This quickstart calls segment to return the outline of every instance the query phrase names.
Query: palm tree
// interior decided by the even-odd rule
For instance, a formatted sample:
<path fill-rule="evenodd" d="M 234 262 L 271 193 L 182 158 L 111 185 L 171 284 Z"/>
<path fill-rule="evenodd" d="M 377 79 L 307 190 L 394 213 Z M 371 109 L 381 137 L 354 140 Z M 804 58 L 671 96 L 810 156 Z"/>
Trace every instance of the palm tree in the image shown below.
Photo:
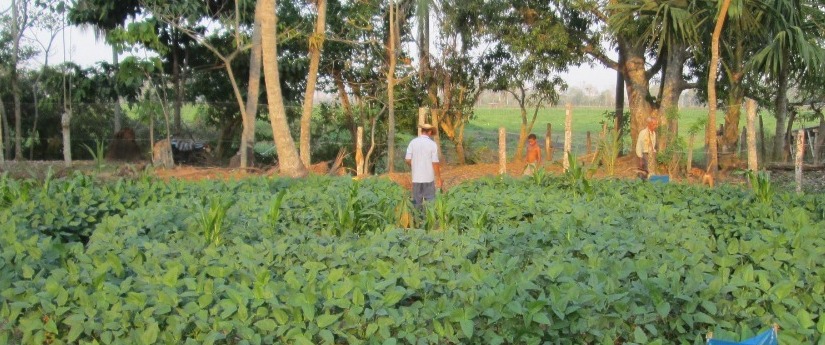
<path fill-rule="evenodd" d="M 776 121 L 776 127 L 773 148 L 773 156 L 784 160 L 783 153 L 785 149 L 785 128 L 788 110 L 788 98 L 787 94 L 791 78 L 799 79 L 806 74 L 813 72 L 816 66 L 820 66 L 823 62 L 823 48 L 818 45 L 816 40 L 822 38 L 822 33 L 816 26 L 819 22 L 812 17 L 821 17 L 822 11 L 815 3 L 791 0 L 766 0 L 764 4 L 766 10 L 761 23 L 767 32 L 765 46 L 753 57 L 752 64 L 755 70 L 765 73 L 777 86 L 777 91 L 774 101 Z"/>
<path fill-rule="evenodd" d="M 708 146 L 709 157 L 708 164 L 708 171 L 713 174 L 717 173 L 718 163 L 717 140 L 715 126 L 716 128 L 716 112 L 717 108 L 716 83 L 719 55 L 719 42 L 721 34 L 731 1 L 729 0 L 721 0 L 722 4 L 716 20 L 716 24 L 712 35 L 711 48 L 710 70 L 708 80 L 708 88 L 709 108 L 708 123 L 706 129 L 706 135 Z"/>
<path fill-rule="evenodd" d="M 281 88 L 278 68 L 277 41 L 277 23 L 276 0 L 260 0 L 261 6 L 255 9 L 264 12 L 260 15 L 261 27 L 261 43 L 264 75 L 269 105 L 269 114 L 279 161 L 280 171 L 283 175 L 294 177 L 306 176 L 307 171 L 298 154 L 288 126 Z"/>
<path fill-rule="evenodd" d="M 327 4 L 327 0 L 316 0 L 317 14 L 314 32 L 309 41 L 309 46 L 310 62 L 306 88 L 302 110 L 300 134 L 300 153 L 301 159 L 304 165 L 311 165 L 311 154 L 310 137 L 311 123 L 313 104 L 313 98 L 316 88 L 319 71 L 319 66 L 325 35 Z"/>

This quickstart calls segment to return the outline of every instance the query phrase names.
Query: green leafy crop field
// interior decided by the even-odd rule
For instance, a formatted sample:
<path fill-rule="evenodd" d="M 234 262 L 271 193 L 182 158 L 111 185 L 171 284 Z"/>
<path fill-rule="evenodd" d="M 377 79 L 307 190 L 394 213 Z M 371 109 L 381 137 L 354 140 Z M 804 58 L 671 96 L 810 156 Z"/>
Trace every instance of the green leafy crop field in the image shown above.
<path fill-rule="evenodd" d="M 479 180 L 461 185 L 438 197 L 421 215 L 412 215 L 407 192 L 387 180 L 371 179 L 359 182 L 344 178 L 262 179 L 222 182 L 165 182 L 147 179 L 103 183 L 79 174 L 66 179 L 38 182 L 0 178 L 0 344 L 648 344 L 704 344 L 703 335 L 713 330 L 716 338 L 738 339 L 779 323 L 782 344 L 825 344 L 825 195 L 759 194 L 726 186 L 712 190 L 684 185 L 613 181 L 588 182 L 573 176 Z"/>

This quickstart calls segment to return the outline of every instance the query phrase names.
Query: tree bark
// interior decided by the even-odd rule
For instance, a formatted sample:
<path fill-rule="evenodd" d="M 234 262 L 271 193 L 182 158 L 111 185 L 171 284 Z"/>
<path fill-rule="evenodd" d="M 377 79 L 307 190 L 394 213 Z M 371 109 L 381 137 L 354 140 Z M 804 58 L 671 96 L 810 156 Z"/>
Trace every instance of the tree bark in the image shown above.
<path fill-rule="evenodd" d="M 756 102 L 751 99 L 746 102 L 747 125 L 746 129 L 747 139 L 747 147 L 748 169 L 755 172 L 758 168 L 756 141 L 755 121 L 756 115 Z"/>
<path fill-rule="evenodd" d="M 6 143 L 5 142 L 6 138 L 4 135 L 5 127 L 3 124 L 5 123 L 6 115 L 5 103 L 0 98 L 0 165 L 5 165 L 5 147 Z"/>
<path fill-rule="evenodd" d="M 10 132 L 10 128 L 8 120 L 8 115 L 5 108 L 5 105 L 3 105 L 2 110 L 3 110 L 2 114 L 2 124 L 3 132 L 5 133 L 2 139 L 3 140 L 2 144 L 5 146 L 3 148 L 6 159 L 12 155 L 12 147 L 11 138 L 9 134 Z"/>
<path fill-rule="evenodd" d="M 644 47 L 640 45 L 627 45 L 624 50 L 626 54 L 624 67 L 626 87 L 631 111 L 631 142 L 635 143 L 638 136 L 638 132 L 645 126 L 647 117 L 655 114 L 656 110 L 650 102 L 649 81 L 645 67 L 645 54 Z"/>
<path fill-rule="evenodd" d="M 821 112 L 819 115 L 820 122 L 817 133 L 813 151 L 813 163 L 817 165 L 820 161 L 820 157 L 822 154 L 822 149 L 825 144 L 825 117 Z"/>
<path fill-rule="evenodd" d="M 388 46 L 389 64 L 387 74 L 389 115 L 388 122 L 387 146 L 388 146 L 387 172 L 394 173 L 395 139 L 395 92 L 394 94 L 395 82 L 396 54 L 395 39 L 397 33 L 395 27 L 397 12 L 397 7 L 394 0 L 390 0 L 389 9 L 389 39 Z"/>
<path fill-rule="evenodd" d="M 12 0 L 12 51 L 10 71 L 10 80 L 13 98 L 15 123 L 15 134 L 14 138 L 15 142 L 15 155 L 14 159 L 19 160 L 23 159 L 22 148 L 22 120 L 21 97 L 21 91 L 19 85 L 19 80 L 18 67 L 20 50 L 19 48 L 23 33 L 23 26 L 26 20 L 21 20 L 20 16 L 27 14 L 19 12 L 17 1 Z"/>
<path fill-rule="evenodd" d="M 318 12 L 313 35 L 310 39 L 309 48 L 310 60 L 309 71 L 302 110 L 300 133 L 300 156 L 304 165 L 309 166 L 311 163 L 311 147 L 310 143 L 311 135 L 311 124 L 314 95 L 319 72 L 319 67 L 321 54 L 325 37 L 326 10 L 327 6 L 326 0 L 318 0 L 317 3 Z"/>
<path fill-rule="evenodd" d="M 262 62 L 261 35 L 261 22 L 260 17 L 263 13 L 259 9 L 261 5 L 260 0 L 256 5 L 254 24 L 252 38 L 252 45 L 250 55 L 250 65 L 246 104 L 245 109 L 245 116 L 243 120 L 243 126 L 240 152 L 240 168 L 244 169 L 250 166 L 254 166 L 254 151 L 253 151 L 258 104 L 260 95 L 261 67 Z"/>
<path fill-rule="evenodd" d="M 502 175 L 506 174 L 507 170 L 506 169 L 506 129 L 502 126 L 499 130 L 499 150 L 498 154 L 499 158 L 499 174 Z"/>
<path fill-rule="evenodd" d="M 175 89 L 174 112 L 174 131 L 175 135 L 180 135 L 182 126 L 181 121 L 181 114 L 183 90 L 181 83 L 181 67 L 179 55 L 179 51 L 176 42 L 172 48 L 173 62 L 173 70 L 172 81 Z"/>
<path fill-rule="evenodd" d="M 625 84 L 623 73 L 624 60 L 625 58 L 620 49 L 619 60 L 616 76 L 615 97 L 615 121 L 614 128 L 617 133 L 617 140 L 620 146 L 622 141 L 622 124 L 624 121 L 624 116 L 625 94 L 624 90 Z"/>
<path fill-rule="evenodd" d="M 564 171 L 568 171 L 570 167 L 569 164 L 569 158 L 571 153 L 572 145 L 572 106 L 569 102 L 566 106 L 565 125 L 565 136 L 563 158 L 563 165 Z"/>
<path fill-rule="evenodd" d="M 715 27 L 712 35 L 711 50 L 710 68 L 708 80 L 708 91 L 709 107 L 708 124 L 706 128 L 706 135 L 708 146 L 709 158 L 707 171 L 711 174 L 715 176 L 718 169 L 718 157 L 717 146 L 716 123 L 717 98 L 716 93 L 716 81 L 719 59 L 719 42 L 721 33 L 730 4 L 730 0 L 723 0 L 723 2 L 717 18 Z"/>
<path fill-rule="evenodd" d="M 736 146 L 739 138 L 739 124 L 741 117 L 741 108 L 744 101 L 744 89 L 741 84 L 741 74 L 735 74 L 732 78 L 727 104 L 727 108 L 725 112 L 725 118 L 724 131 L 721 140 L 721 145 L 726 153 L 733 149 L 732 148 Z"/>
<path fill-rule="evenodd" d="M 122 127 L 122 110 L 120 104 L 120 95 L 119 88 L 115 82 L 115 98 L 113 103 L 114 113 L 114 134 L 120 131 Z M 115 71 L 119 70 L 119 58 L 117 49 L 112 45 L 112 58 Z"/>
<path fill-rule="evenodd" d="M 802 177 L 803 163 L 805 144 L 805 133 L 804 128 L 797 132 L 796 140 L 795 171 L 796 191 L 797 195 L 802 193 Z"/>
<path fill-rule="evenodd" d="M 260 0 L 261 4 L 260 10 L 264 13 L 261 17 L 261 23 L 264 77 L 268 97 L 270 119 L 279 160 L 280 172 L 286 176 L 301 177 L 307 174 L 306 168 L 301 161 L 290 133 L 284 107 L 278 68 L 277 41 L 277 27 L 276 0 Z"/>
<path fill-rule="evenodd" d="M 686 89 L 683 75 L 685 63 L 690 56 L 689 47 L 685 44 L 678 44 L 667 51 L 667 62 L 663 72 L 662 84 L 660 97 L 661 101 L 659 108 L 659 117 L 666 121 L 667 136 L 657 142 L 660 151 L 662 151 L 678 137 L 679 118 L 676 116 L 668 117 L 666 112 L 673 111 L 678 113 L 679 105 L 678 103 L 682 93 Z"/>
<path fill-rule="evenodd" d="M 64 162 L 66 167 L 72 167 L 71 142 L 71 135 L 70 126 L 72 114 L 71 108 L 67 106 L 64 106 L 64 111 L 61 117 L 61 123 L 63 142 L 63 150 Z"/>
<path fill-rule="evenodd" d="M 787 114 L 788 99 L 787 99 L 789 68 L 787 63 L 787 59 L 785 59 L 786 62 L 781 65 L 778 77 L 777 93 L 775 101 L 775 108 L 776 123 L 775 134 L 772 152 L 773 160 L 785 162 L 788 157 L 784 154 L 785 150 L 785 133 Z"/>

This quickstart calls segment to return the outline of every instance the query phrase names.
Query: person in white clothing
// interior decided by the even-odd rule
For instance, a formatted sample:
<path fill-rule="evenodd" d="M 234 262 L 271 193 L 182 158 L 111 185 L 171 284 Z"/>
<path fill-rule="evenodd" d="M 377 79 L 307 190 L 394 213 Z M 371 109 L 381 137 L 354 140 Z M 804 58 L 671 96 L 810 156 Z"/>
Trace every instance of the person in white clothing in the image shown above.
<path fill-rule="evenodd" d="M 413 203 L 417 208 L 421 207 L 425 201 L 433 200 L 435 196 L 436 187 L 441 188 L 443 184 L 440 172 L 440 164 L 437 145 L 431 138 L 435 130 L 433 126 L 429 124 L 423 124 L 418 127 L 422 128 L 421 135 L 411 141 L 408 146 L 406 153 L 405 159 L 411 170 Z"/>
<path fill-rule="evenodd" d="M 638 176 L 643 179 L 647 179 L 650 175 L 649 168 L 649 159 L 655 159 L 657 141 L 656 132 L 658 125 L 656 118 L 651 116 L 647 118 L 647 126 L 639 132 L 636 144 L 636 154 L 639 159 L 639 168 L 641 171 Z"/>

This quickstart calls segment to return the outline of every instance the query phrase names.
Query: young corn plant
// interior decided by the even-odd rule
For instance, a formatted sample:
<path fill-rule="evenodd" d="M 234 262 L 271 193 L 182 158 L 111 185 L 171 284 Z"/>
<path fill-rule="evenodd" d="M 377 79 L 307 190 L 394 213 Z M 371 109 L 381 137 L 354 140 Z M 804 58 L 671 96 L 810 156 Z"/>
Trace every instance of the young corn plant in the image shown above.
<path fill-rule="evenodd" d="M 445 230 L 452 226 L 455 220 L 453 216 L 453 206 L 447 193 L 438 193 L 433 201 L 425 203 L 424 208 L 425 217 L 424 218 L 424 228 L 427 230 Z"/>
<path fill-rule="evenodd" d="M 773 198 L 773 189 L 769 174 L 765 171 L 755 172 L 749 170 L 745 173 L 755 197 L 760 202 L 770 204 Z"/>
<path fill-rule="evenodd" d="M 570 153 L 568 157 L 569 168 L 564 174 L 566 186 L 572 190 L 577 195 L 591 194 L 592 190 L 592 186 L 588 178 L 588 174 L 592 173 L 592 169 L 586 169 L 581 165 L 577 161 L 574 154 Z"/>
<path fill-rule="evenodd" d="M 542 167 L 537 167 L 533 173 L 530 177 L 533 183 L 537 186 L 545 186 L 546 184 L 549 180 L 549 175 L 546 170 Z"/>
<path fill-rule="evenodd" d="M 100 173 L 104 166 L 105 150 L 104 142 L 100 140 L 96 139 L 95 142 L 95 147 L 94 149 L 86 144 L 82 144 L 90 154 L 94 160 L 97 172 Z"/>
<path fill-rule="evenodd" d="M 267 221 L 269 225 L 271 230 L 277 230 L 282 214 L 281 208 L 284 200 L 287 193 L 287 189 L 282 189 L 275 197 L 272 202 L 270 206 L 269 211 L 267 215 Z"/>
<path fill-rule="evenodd" d="M 395 207 L 393 211 L 397 226 L 403 228 L 410 228 L 414 226 L 414 207 L 411 200 L 408 198 L 401 198 Z"/>
<path fill-rule="evenodd" d="M 222 243 L 225 230 L 224 225 L 228 209 L 232 206 L 232 201 L 222 201 L 218 198 L 212 198 L 207 209 L 206 203 L 207 205 L 206 199 L 204 199 L 197 222 L 200 232 L 208 245 L 218 246 Z"/>

